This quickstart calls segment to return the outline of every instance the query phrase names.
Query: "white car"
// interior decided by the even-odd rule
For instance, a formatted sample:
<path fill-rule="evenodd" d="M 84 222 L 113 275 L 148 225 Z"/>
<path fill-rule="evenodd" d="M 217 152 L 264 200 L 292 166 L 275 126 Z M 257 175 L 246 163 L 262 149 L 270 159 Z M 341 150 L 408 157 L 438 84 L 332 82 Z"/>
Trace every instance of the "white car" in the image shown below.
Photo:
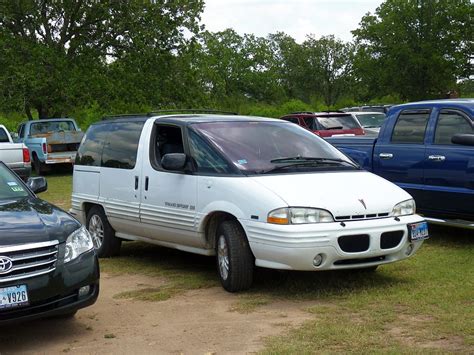
<path fill-rule="evenodd" d="M 285 121 L 265 118 L 208 114 L 210 115 L 126 116 L 103 120 L 90 126 L 79 148 L 74 169 L 71 213 L 87 225 L 100 256 L 110 256 L 118 253 L 122 240 L 137 240 L 205 255 L 216 255 L 220 281 L 225 289 L 232 292 L 250 288 L 254 266 L 287 270 L 332 270 L 354 268 L 374 269 L 379 265 L 404 259 L 414 254 L 428 236 L 427 223 L 415 213 L 415 203 L 409 194 L 392 183 L 361 169 L 337 149 L 307 130 Z"/>
<path fill-rule="evenodd" d="M 352 115 L 360 124 L 364 129 L 367 135 L 378 135 L 380 128 L 386 119 L 386 114 L 379 112 L 368 112 L 359 111 L 355 112 L 345 112 Z"/>

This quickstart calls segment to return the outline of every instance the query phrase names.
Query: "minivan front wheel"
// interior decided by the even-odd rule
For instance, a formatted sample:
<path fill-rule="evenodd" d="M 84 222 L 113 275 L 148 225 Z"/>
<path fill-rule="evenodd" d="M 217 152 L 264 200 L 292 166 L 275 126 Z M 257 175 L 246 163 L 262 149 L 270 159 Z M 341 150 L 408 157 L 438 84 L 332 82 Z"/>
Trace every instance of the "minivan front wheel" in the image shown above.
<path fill-rule="evenodd" d="M 121 239 L 115 237 L 115 232 L 110 225 L 102 208 L 98 206 L 93 206 L 87 215 L 86 226 L 92 238 L 94 246 L 99 257 L 108 257 L 118 255 L 121 247 Z"/>
<path fill-rule="evenodd" d="M 240 224 L 236 221 L 229 220 L 221 223 L 218 228 L 216 242 L 216 258 L 219 278 L 224 289 L 230 292 L 235 292 L 245 290 L 251 287 L 253 279 L 254 263 L 254 259 L 244 232 Z"/>

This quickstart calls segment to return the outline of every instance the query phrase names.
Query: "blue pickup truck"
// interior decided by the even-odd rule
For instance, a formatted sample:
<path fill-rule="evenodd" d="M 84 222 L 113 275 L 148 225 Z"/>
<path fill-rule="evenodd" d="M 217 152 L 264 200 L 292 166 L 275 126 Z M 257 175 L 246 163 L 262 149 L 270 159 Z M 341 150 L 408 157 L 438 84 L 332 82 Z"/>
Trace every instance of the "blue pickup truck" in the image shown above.
<path fill-rule="evenodd" d="M 40 175 L 50 170 L 52 166 L 59 164 L 67 164 L 72 166 L 80 143 L 84 134 L 73 119 L 67 118 L 57 118 L 55 119 L 47 119 L 27 121 L 21 124 L 18 129 L 18 136 L 17 141 L 25 144 L 29 149 L 34 169 L 36 174 Z"/>
<path fill-rule="evenodd" d="M 329 142 L 359 163 L 363 168 L 381 176 L 407 190 L 415 199 L 418 211 L 430 222 L 474 229 L 474 99 L 456 99 L 450 100 L 425 101 L 394 106 L 387 112 L 387 118 L 380 131 L 378 137 L 351 137 L 327 138 Z"/>

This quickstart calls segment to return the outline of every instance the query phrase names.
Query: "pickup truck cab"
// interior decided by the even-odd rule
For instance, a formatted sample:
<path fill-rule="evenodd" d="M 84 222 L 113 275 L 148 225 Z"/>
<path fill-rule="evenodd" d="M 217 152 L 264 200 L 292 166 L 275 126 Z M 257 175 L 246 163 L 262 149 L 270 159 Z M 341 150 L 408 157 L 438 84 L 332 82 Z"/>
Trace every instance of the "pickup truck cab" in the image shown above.
<path fill-rule="evenodd" d="M 415 214 L 414 203 L 410 195 L 392 183 L 361 169 L 331 145 L 307 130 L 283 120 L 231 115 L 151 115 L 117 117 L 101 121 L 90 126 L 79 149 L 74 167 L 71 213 L 85 224 L 92 236 L 99 256 L 111 256 L 118 253 L 122 240 L 137 240 L 205 255 L 215 255 L 221 283 L 226 290 L 233 292 L 251 287 L 254 266 L 277 269 L 310 271 L 367 268 L 401 260 L 413 255 L 427 236 L 428 230 L 423 218 Z"/>
<path fill-rule="evenodd" d="M 0 161 L 4 163 L 26 182 L 31 173 L 31 159 L 28 148 L 24 144 L 20 143 L 14 143 L 10 134 L 6 127 L 0 124 Z"/>
<path fill-rule="evenodd" d="M 295 112 L 281 117 L 281 119 L 297 124 L 321 137 L 342 136 L 348 136 L 363 135 L 365 134 L 364 130 L 358 120 L 356 119 L 350 114 L 342 112 Z"/>
<path fill-rule="evenodd" d="M 415 198 L 418 211 L 427 216 L 428 221 L 470 228 L 474 228 L 474 99 L 458 99 L 417 102 L 395 106 L 390 109 L 387 119 L 382 126 L 378 137 L 328 139 L 329 142 L 356 161 L 367 170 L 381 176 L 403 188 Z"/>
<path fill-rule="evenodd" d="M 28 121 L 21 124 L 18 129 L 18 141 L 24 143 L 28 148 L 30 152 L 35 172 L 39 175 L 50 170 L 53 165 L 60 164 L 73 164 L 77 150 L 81 141 L 83 134 L 73 119 L 67 118 L 59 118 L 55 119 L 45 119 Z"/>

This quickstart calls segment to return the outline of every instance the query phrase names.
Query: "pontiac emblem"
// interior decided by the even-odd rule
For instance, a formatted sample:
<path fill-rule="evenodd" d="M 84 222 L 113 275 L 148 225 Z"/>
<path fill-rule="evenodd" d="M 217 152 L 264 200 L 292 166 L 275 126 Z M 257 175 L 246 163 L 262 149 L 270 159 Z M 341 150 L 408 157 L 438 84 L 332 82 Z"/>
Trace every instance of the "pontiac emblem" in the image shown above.
<path fill-rule="evenodd" d="M 363 199 L 359 199 L 358 201 L 363 205 L 364 209 L 367 209 L 365 202 Z"/>
<path fill-rule="evenodd" d="M 13 265 L 12 261 L 9 257 L 1 256 L 0 257 L 0 274 L 8 273 L 13 267 Z"/>

